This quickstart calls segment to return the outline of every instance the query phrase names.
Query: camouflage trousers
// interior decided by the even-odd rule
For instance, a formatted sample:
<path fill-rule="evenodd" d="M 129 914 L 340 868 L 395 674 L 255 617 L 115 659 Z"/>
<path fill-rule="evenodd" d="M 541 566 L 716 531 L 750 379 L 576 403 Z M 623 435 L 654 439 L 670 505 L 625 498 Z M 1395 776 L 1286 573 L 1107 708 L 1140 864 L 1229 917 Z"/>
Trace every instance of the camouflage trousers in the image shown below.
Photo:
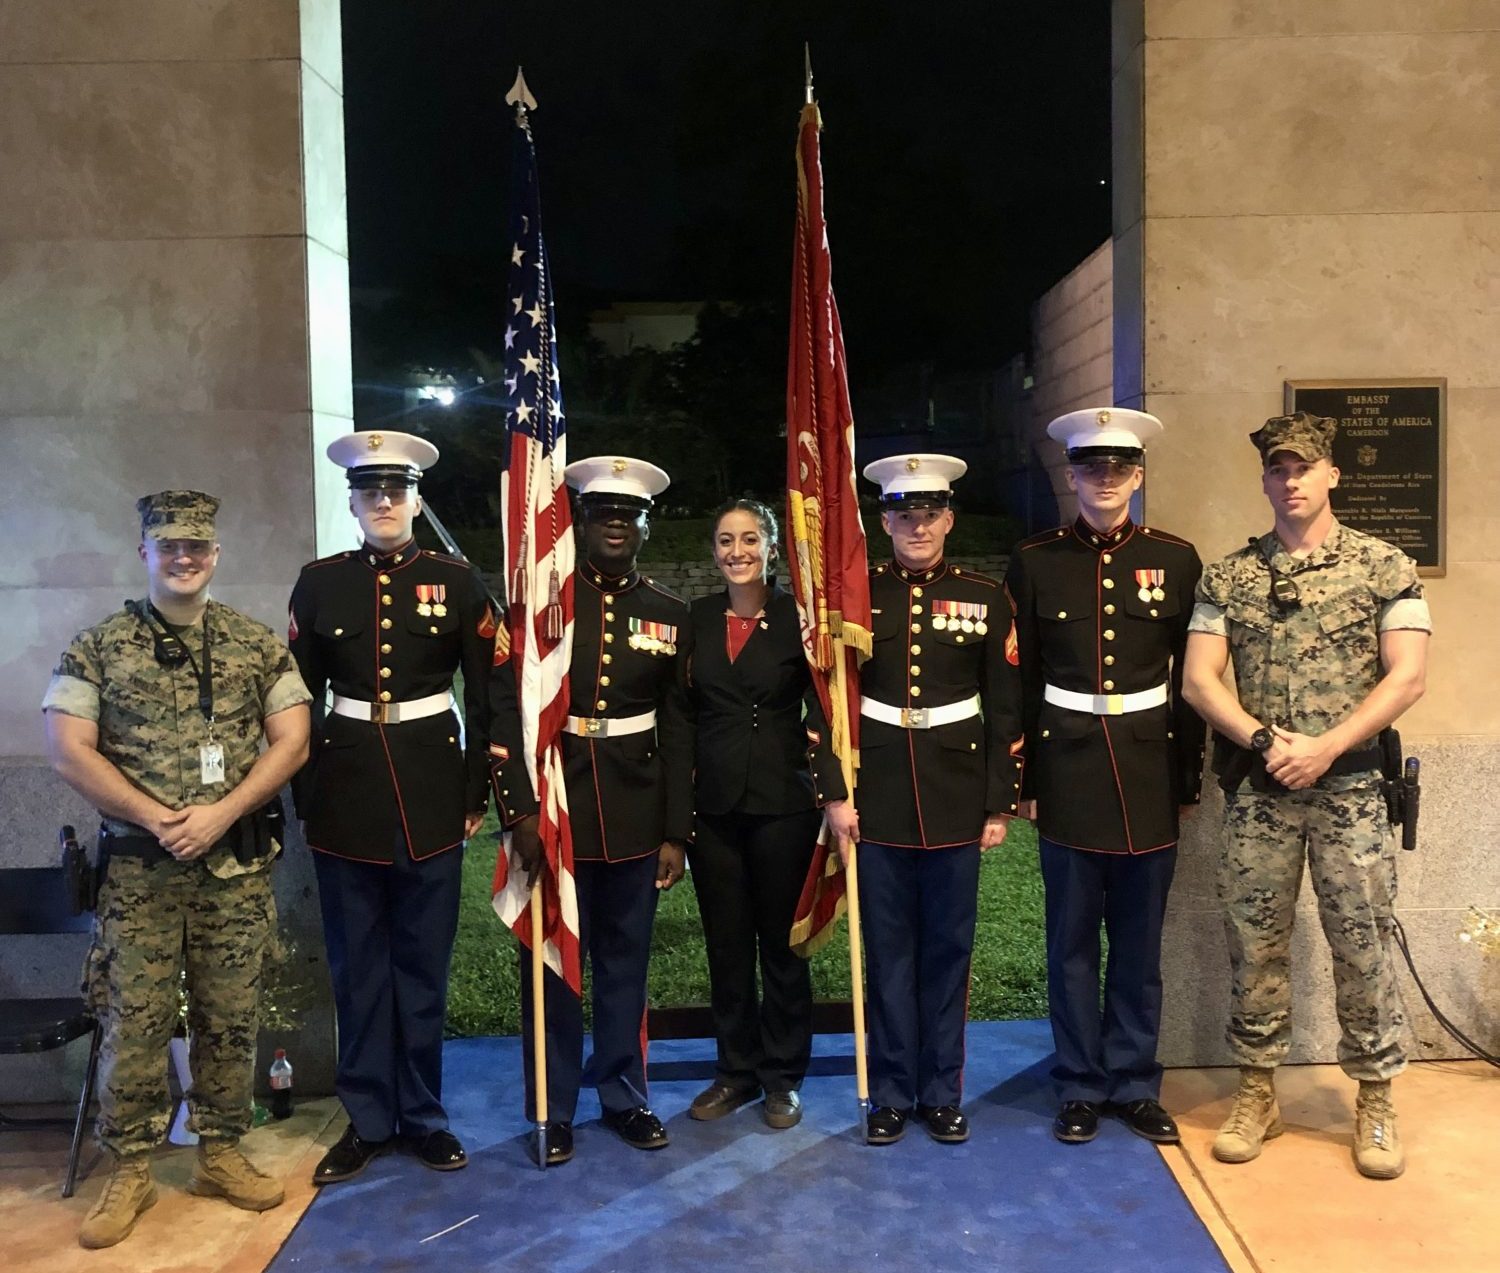
<path fill-rule="evenodd" d="M 1348 791 L 1310 789 L 1272 796 L 1245 790 L 1227 796 L 1225 853 L 1219 891 L 1225 909 L 1232 971 L 1232 1002 L 1227 1038 L 1238 1065 L 1272 1068 L 1286 1058 L 1291 1042 L 1290 951 L 1295 909 L 1305 860 L 1309 867 L 1323 930 L 1333 957 L 1337 1015 L 1341 1026 L 1338 1060 L 1349 1077 L 1362 1080 L 1388 1079 L 1406 1067 L 1403 1035 L 1406 1023 L 1390 943 L 1396 887 L 1394 842 L 1378 782 L 1364 782 Z"/>
<path fill-rule="evenodd" d="M 264 951 L 275 926 L 269 870 L 225 880 L 214 877 L 200 860 L 185 864 L 170 860 L 147 864 L 136 858 L 114 857 L 100 892 L 93 938 L 84 973 L 84 991 L 104 1027 L 100 1061 L 100 1112 L 96 1131 L 102 1145 L 122 1156 L 148 1152 L 166 1137 L 172 1110 L 167 1077 L 167 1046 L 179 1022 L 185 988 L 190 1046 L 189 1128 L 203 1137 L 235 1141 L 251 1127 L 258 1005 Z"/>

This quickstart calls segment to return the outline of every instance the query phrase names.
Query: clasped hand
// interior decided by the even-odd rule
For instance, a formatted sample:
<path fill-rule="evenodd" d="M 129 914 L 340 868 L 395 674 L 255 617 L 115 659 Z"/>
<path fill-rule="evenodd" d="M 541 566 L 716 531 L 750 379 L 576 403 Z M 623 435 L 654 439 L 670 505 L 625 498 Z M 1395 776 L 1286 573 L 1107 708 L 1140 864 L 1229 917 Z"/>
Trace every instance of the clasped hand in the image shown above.
<path fill-rule="evenodd" d="M 1325 736 L 1311 736 L 1272 726 L 1273 740 L 1271 746 L 1263 753 L 1267 774 L 1290 790 L 1299 790 L 1309 788 L 1324 775 L 1336 757 L 1337 751 L 1328 744 Z"/>
<path fill-rule="evenodd" d="M 165 812 L 152 828 L 163 847 L 178 861 L 192 861 L 202 856 L 223 839 L 236 820 L 234 816 L 223 808 L 223 801 L 210 804 L 189 806 L 183 810 Z"/>

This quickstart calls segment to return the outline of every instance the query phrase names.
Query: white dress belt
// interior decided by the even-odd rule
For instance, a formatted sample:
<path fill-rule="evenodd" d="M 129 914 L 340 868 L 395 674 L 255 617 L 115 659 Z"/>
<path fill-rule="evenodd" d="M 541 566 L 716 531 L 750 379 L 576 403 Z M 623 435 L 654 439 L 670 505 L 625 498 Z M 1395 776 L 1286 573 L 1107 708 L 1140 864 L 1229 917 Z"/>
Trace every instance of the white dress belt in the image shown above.
<path fill-rule="evenodd" d="M 932 707 L 900 708 L 866 697 L 861 698 L 861 715 L 880 722 L 908 729 L 926 729 L 957 722 L 978 716 L 982 712 L 980 699 L 977 694 L 970 698 L 956 703 Z"/>
<path fill-rule="evenodd" d="M 446 691 L 417 699 L 400 702 L 370 702 L 334 695 L 331 709 L 334 714 L 377 724 L 398 724 L 437 715 L 454 708 L 452 693 Z"/>
<path fill-rule="evenodd" d="M 1165 704 L 1168 699 L 1168 687 L 1166 683 L 1144 691 L 1125 694 L 1090 694 L 1066 690 L 1048 683 L 1044 690 L 1044 701 L 1066 709 L 1102 716 L 1116 716 L 1140 711 Z"/>
<path fill-rule="evenodd" d="M 614 718 L 583 718 L 575 716 L 567 717 L 564 727 L 565 731 L 575 735 L 592 738 L 620 737 L 645 732 L 654 728 L 656 721 L 655 710 L 633 716 Z"/>

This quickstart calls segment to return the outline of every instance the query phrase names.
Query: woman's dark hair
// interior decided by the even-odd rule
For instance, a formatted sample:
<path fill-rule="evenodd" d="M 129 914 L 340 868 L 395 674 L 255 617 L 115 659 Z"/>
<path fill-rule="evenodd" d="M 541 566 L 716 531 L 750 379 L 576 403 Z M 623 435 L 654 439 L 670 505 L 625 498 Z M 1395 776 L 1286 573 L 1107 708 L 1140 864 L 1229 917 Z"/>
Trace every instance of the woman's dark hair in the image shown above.
<path fill-rule="evenodd" d="M 759 525 L 763 539 L 774 548 L 779 546 L 779 530 L 776 515 L 768 505 L 750 498 L 741 498 L 728 501 L 716 510 L 713 517 L 711 534 L 716 536 L 719 524 L 725 516 L 734 511 L 745 511 L 755 517 Z"/>

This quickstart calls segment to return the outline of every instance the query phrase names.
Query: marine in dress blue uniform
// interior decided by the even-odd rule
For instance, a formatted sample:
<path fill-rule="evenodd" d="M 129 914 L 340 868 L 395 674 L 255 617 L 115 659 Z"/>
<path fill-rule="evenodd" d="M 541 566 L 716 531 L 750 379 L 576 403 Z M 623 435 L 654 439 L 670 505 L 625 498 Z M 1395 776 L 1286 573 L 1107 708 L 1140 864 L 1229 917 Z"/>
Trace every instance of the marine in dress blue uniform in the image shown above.
<path fill-rule="evenodd" d="M 1163 428 L 1153 415 L 1119 408 L 1095 408 L 1067 414 L 1049 424 L 1049 435 L 1067 447 L 1069 485 L 1078 493 L 1081 514 L 1073 523 L 1022 541 L 1012 552 L 1006 585 L 1016 607 L 1028 763 L 1022 793 L 1035 803 L 1045 888 L 1050 1014 L 1055 1046 L 1052 1076 L 1060 1103 L 1053 1134 L 1069 1144 L 1094 1139 L 1101 1111 L 1115 1112 L 1133 1131 L 1157 1142 L 1176 1142 L 1178 1129 L 1158 1102 L 1161 1072 L 1156 1056 L 1161 1004 L 1160 944 L 1166 900 L 1175 864 L 1179 807 L 1199 800 L 1205 726 L 1180 695 L 1187 626 L 1202 565 L 1191 543 L 1130 520 L 1130 497 L 1141 485 L 1145 443 Z M 1100 1011 L 1100 922 L 1110 942 Z"/>
<path fill-rule="evenodd" d="M 871 570 L 873 653 L 861 669 L 860 765 L 857 789 L 860 893 L 868 967 L 870 1111 L 866 1139 L 878 1145 L 899 1139 L 913 1110 L 937 1141 L 961 1142 L 970 1134 L 961 1106 L 969 976 L 975 928 L 980 851 L 1003 840 L 1007 819 L 1017 812 L 1020 794 L 1019 691 L 1007 648 L 1013 636 L 1010 604 L 996 579 L 946 563 L 941 547 L 953 520 L 950 483 L 967 469 L 961 460 L 939 455 L 902 455 L 869 464 L 863 474 L 881 485 L 882 524 L 891 535 L 896 559 Z M 818 773 L 819 799 L 834 800 L 843 795 L 836 772 Z"/>
<path fill-rule="evenodd" d="M 576 493 L 584 551 L 574 574 L 574 625 L 570 675 L 570 712 L 562 741 L 579 913 L 580 958 L 591 962 L 594 1006 L 592 1056 L 584 1067 L 582 1003 L 549 968 L 545 979 L 549 1116 L 546 1137 L 549 1164 L 572 1157 L 572 1128 L 580 1087 L 587 1081 L 598 1093 L 606 1125 L 637 1149 L 660 1149 L 669 1139 L 647 1102 L 646 1063 L 647 968 L 658 893 L 681 878 L 693 826 L 693 740 L 678 644 L 688 619 L 687 604 L 640 574 L 635 557 L 648 534 L 651 500 L 669 485 L 666 472 L 640 460 L 607 455 L 574 462 L 565 477 Z M 526 770 L 514 678 L 502 673 L 493 678 L 492 779 L 502 824 L 520 834 L 515 847 L 535 842 L 536 797 Z M 532 1017 L 529 953 L 522 951 L 522 1020 L 529 1034 Z M 525 1048 L 527 1116 L 535 1118 L 530 1037 Z"/>
<path fill-rule="evenodd" d="M 348 473 L 353 511 L 367 536 L 361 547 L 305 565 L 291 597 L 289 645 L 314 699 L 313 751 L 293 790 L 316 868 L 339 1027 L 338 1090 L 351 1127 L 315 1170 L 315 1183 L 348 1179 L 399 1136 L 436 1170 L 460 1168 L 467 1162 L 441 1102 L 442 1044 L 449 964 L 457 923 L 463 843 L 476 828 L 488 803 L 488 690 L 498 619 L 481 578 L 466 561 L 417 548 L 411 537 L 420 473 L 437 460 L 437 448 L 414 435 L 360 431 L 333 442 L 327 454 Z M 463 717 L 455 713 L 453 678 L 463 672 Z"/>

